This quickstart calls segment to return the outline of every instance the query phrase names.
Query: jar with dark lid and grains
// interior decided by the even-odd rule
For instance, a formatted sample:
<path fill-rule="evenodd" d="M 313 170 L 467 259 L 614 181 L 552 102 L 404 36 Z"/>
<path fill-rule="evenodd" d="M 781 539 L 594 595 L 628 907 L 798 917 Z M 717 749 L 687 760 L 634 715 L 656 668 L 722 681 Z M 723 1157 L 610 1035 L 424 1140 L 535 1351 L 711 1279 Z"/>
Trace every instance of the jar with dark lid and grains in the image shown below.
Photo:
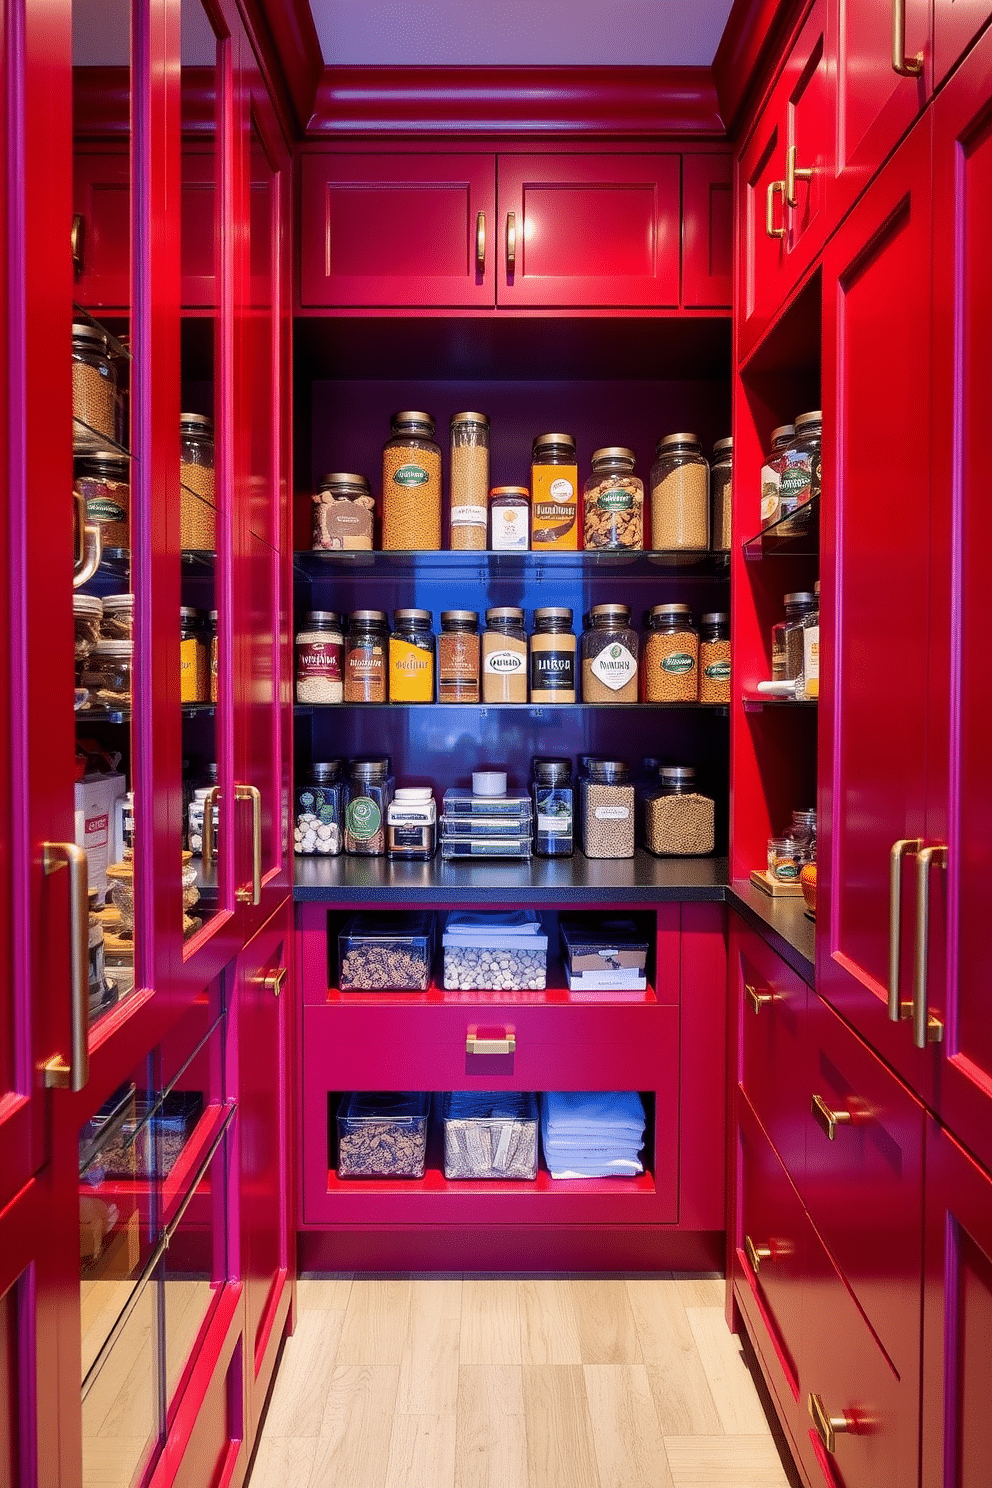
<path fill-rule="evenodd" d="M 387 699 L 387 656 L 389 629 L 386 613 L 378 610 L 358 610 L 349 615 L 344 650 L 344 702 L 349 703 L 384 703 Z"/>
<path fill-rule="evenodd" d="M 441 549 L 441 451 L 434 439 L 435 419 L 426 412 L 408 411 L 394 414 L 391 420 L 392 437 L 385 444 L 383 453 L 382 542 L 383 550 L 406 551 L 435 551 Z"/>
<path fill-rule="evenodd" d="M 488 418 L 481 413 L 464 412 L 453 415 L 450 422 L 451 461 L 450 468 L 450 549 L 455 550 L 483 550 L 487 547 L 490 427 Z"/>
<path fill-rule="evenodd" d="M 729 634 L 729 614 L 722 612 L 710 612 L 701 616 L 701 627 L 699 672 L 699 699 L 701 703 L 729 704 L 731 700 L 731 650 Z"/>
<path fill-rule="evenodd" d="M 72 374 L 73 448 L 75 452 L 94 452 L 121 441 L 121 404 L 116 365 L 111 355 L 108 335 L 103 329 L 85 322 L 77 322 L 72 324 Z"/>
<path fill-rule="evenodd" d="M 77 456 L 75 461 L 74 488 L 85 499 L 87 522 L 100 524 L 103 551 L 114 548 L 126 550 L 130 549 L 130 461 L 125 457 L 113 452 L 95 451 Z"/>
<path fill-rule="evenodd" d="M 582 702 L 596 704 L 632 704 L 638 702 L 638 665 L 639 643 L 637 632 L 630 625 L 630 606 L 618 604 L 602 604 L 592 607 L 589 613 L 589 626 L 582 634 Z"/>
<path fill-rule="evenodd" d="M 181 547 L 186 550 L 214 551 L 216 547 L 216 529 L 213 421 L 208 416 L 183 412 L 180 416 L 180 511 Z"/>
<path fill-rule="evenodd" d="M 388 694 L 391 702 L 432 702 L 434 698 L 434 668 L 435 657 L 431 610 L 407 608 L 395 610 L 394 627 L 388 642 L 389 668 Z"/>
<path fill-rule="evenodd" d="M 709 468 L 697 435 L 690 433 L 675 433 L 658 441 L 651 478 L 652 547 L 660 551 L 706 551 L 709 546 Z"/>
<path fill-rule="evenodd" d="M 295 639 L 295 669 L 296 699 L 299 704 L 334 704 L 344 701 L 344 629 L 342 617 L 336 612 L 318 610 L 303 613 Z"/>
<path fill-rule="evenodd" d="M 578 512 L 578 469 L 576 459 L 576 443 L 572 434 L 550 433 L 537 436 L 532 444 L 532 527 L 531 546 L 536 549 L 576 550 L 579 545 Z"/>
<path fill-rule="evenodd" d="M 528 689 L 527 666 L 527 644 L 523 610 L 517 606 L 491 607 L 486 613 L 486 627 L 481 639 L 482 702 L 487 703 L 526 703 Z"/>
<path fill-rule="evenodd" d="M 638 550 L 643 548 L 643 522 L 644 490 L 641 478 L 633 474 L 635 459 L 633 451 L 624 447 L 605 447 L 592 454 L 592 473 L 584 488 L 584 546 L 588 549 L 619 549 Z"/>
<path fill-rule="evenodd" d="M 635 789 L 626 765 L 622 762 L 591 758 L 580 784 L 583 853 L 591 859 L 633 857 L 635 849 Z"/>
<path fill-rule="evenodd" d="M 572 628 L 573 611 L 567 607 L 544 607 L 534 610 L 534 628 L 529 641 L 530 661 L 530 701 L 538 703 L 575 703 L 577 698 L 576 679 L 576 638 Z"/>
<path fill-rule="evenodd" d="M 349 855 L 383 857 L 386 852 L 386 821 L 389 805 L 393 797 L 394 781 L 390 773 L 390 757 L 351 760 L 346 788 L 344 818 L 344 850 Z"/>
<path fill-rule="evenodd" d="M 478 631 L 478 613 L 466 610 L 450 610 L 441 613 L 441 632 L 438 638 L 438 696 L 441 703 L 478 703 L 480 698 L 480 641 Z"/>
<path fill-rule="evenodd" d="M 715 802 L 710 798 L 699 794 L 696 788 L 696 770 L 687 766 L 663 766 L 659 775 L 659 789 L 648 794 L 645 800 L 645 846 L 653 855 L 696 856 L 711 854 L 714 849 L 714 824 Z"/>
<path fill-rule="evenodd" d="M 574 847 L 574 792 L 572 782 L 571 760 L 563 758 L 535 758 L 532 763 L 532 791 L 535 825 L 534 848 L 536 855 L 544 857 L 572 856 Z"/>
<path fill-rule="evenodd" d="M 307 856 L 336 856 L 342 853 L 345 788 L 342 759 L 333 759 L 328 761 L 312 762 L 295 786 L 295 809 L 294 846 L 296 854 Z"/>
<path fill-rule="evenodd" d="M 644 641 L 642 652 L 643 697 L 646 702 L 690 703 L 698 700 L 698 681 L 699 641 L 689 606 L 682 604 L 655 605 L 648 613 L 648 633 Z"/>
<path fill-rule="evenodd" d="M 731 436 L 718 441 L 714 445 L 710 476 L 711 484 L 711 549 L 715 552 L 729 552 L 731 548 L 732 517 L 733 453 L 733 440 Z"/>
<path fill-rule="evenodd" d="M 316 551 L 360 550 L 367 551 L 373 549 L 373 530 L 375 503 L 371 495 L 369 482 L 364 476 L 354 473 L 329 473 L 322 478 L 312 499 L 312 549 Z"/>

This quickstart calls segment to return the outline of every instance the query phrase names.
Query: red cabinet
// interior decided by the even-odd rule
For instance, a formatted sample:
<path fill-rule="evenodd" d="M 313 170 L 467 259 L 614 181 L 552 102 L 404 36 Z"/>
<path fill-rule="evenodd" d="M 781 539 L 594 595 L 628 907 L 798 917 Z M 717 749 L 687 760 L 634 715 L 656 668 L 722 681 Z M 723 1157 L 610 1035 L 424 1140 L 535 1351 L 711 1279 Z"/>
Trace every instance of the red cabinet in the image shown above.
<path fill-rule="evenodd" d="M 733 219 L 733 158 L 729 154 L 684 154 L 682 161 L 682 303 L 685 308 L 725 307 L 732 303 Z"/>
<path fill-rule="evenodd" d="M 992 9 L 987 0 L 934 0 L 933 13 L 933 64 L 935 88 L 943 81 L 978 34 L 985 26 L 992 15 Z"/>

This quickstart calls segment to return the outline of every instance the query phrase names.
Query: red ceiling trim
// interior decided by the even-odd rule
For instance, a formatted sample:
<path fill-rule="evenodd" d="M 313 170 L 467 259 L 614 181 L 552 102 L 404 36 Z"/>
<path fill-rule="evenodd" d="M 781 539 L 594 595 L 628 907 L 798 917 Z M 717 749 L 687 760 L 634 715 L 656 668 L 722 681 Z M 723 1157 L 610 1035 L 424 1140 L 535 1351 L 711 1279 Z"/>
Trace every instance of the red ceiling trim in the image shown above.
<path fill-rule="evenodd" d="M 238 0 L 239 8 L 269 86 L 285 113 L 288 104 L 293 133 L 302 134 L 312 111 L 324 70 L 321 49 L 308 0 Z"/>
<path fill-rule="evenodd" d="M 784 40 L 807 6 L 809 0 L 735 0 L 714 59 L 712 74 L 721 114 L 729 135 L 738 134 L 746 112 L 756 103 L 774 64 L 782 52 Z"/>

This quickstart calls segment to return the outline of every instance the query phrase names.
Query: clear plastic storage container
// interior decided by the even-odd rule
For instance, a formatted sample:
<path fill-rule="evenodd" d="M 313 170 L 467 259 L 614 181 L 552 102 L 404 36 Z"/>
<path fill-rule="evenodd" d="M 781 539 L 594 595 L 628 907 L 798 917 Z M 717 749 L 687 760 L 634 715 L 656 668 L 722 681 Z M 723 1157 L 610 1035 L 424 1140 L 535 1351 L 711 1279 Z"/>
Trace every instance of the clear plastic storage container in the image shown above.
<path fill-rule="evenodd" d="M 424 1176 L 430 1095 L 425 1092 L 352 1092 L 343 1095 L 337 1112 L 338 1152 L 337 1174 L 341 1178 L 420 1178 Z"/>
<path fill-rule="evenodd" d="M 434 916 L 429 913 L 398 913 L 394 914 L 357 914 L 348 919 L 338 937 L 340 990 L 389 990 L 426 991 L 429 983 L 434 939 Z"/>
<path fill-rule="evenodd" d="M 537 1171 L 538 1107 L 536 1096 L 529 1092 L 456 1092 L 445 1093 L 442 1105 L 444 1133 L 444 1172 L 447 1179 L 481 1179 L 534 1180 Z"/>

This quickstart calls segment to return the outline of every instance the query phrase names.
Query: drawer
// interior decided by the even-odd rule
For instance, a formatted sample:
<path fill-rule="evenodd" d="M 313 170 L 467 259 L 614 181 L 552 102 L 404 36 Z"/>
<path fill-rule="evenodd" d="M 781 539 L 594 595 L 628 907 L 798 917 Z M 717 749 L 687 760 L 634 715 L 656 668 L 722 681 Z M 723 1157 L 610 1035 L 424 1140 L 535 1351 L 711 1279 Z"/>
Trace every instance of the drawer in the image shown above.
<path fill-rule="evenodd" d="M 738 931 L 739 1083 L 793 1180 L 798 1183 L 805 1159 L 809 1105 L 808 1084 L 804 1071 L 806 1056 L 805 1024 L 808 988 L 756 935 Z"/>
<path fill-rule="evenodd" d="M 809 1012 L 810 1084 L 804 1107 L 807 1120 L 806 1171 L 800 1190 L 812 1220 L 892 1362 L 906 1381 L 918 1375 L 922 1269 L 924 1109 L 826 1004 L 811 995 Z"/>

